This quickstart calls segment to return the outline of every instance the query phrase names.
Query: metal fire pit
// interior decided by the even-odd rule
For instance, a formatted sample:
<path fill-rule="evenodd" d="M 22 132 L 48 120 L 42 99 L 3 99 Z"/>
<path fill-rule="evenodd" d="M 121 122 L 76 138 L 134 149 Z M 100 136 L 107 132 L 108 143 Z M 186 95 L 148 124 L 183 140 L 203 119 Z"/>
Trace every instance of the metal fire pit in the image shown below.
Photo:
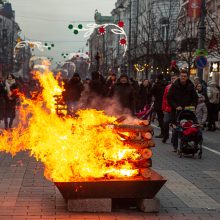
<path fill-rule="evenodd" d="M 67 200 L 74 199 L 107 198 L 139 198 L 150 199 L 154 198 L 163 185 L 165 184 L 166 180 L 162 176 L 155 172 L 156 171 L 151 170 L 151 178 L 147 179 L 143 177 L 135 177 L 134 179 L 130 179 L 116 180 L 118 179 L 110 180 L 102 180 L 87 182 L 55 182 L 55 184 L 61 193 L 63 197 Z"/>

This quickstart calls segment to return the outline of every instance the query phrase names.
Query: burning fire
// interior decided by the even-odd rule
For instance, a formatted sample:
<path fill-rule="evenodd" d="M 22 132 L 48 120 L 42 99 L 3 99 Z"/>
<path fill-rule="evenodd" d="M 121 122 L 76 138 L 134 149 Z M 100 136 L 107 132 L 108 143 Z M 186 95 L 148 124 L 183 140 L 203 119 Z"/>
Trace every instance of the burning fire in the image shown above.
<path fill-rule="evenodd" d="M 48 71 L 44 73 L 37 72 L 36 77 L 41 84 L 42 90 L 36 99 L 28 99 L 23 96 L 21 97 L 22 101 L 21 107 L 19 113 L 20 122 L 18 126 L 11 131 L 2 131 L 2 135 L 0 139 L 0 151 L 4 151 L 13 155 L 21 151 L 29 151 L 31 156 L 33 156 L 38 160 L 42 161 L 45 167 L 45 177 L 56 182 L 85 181 L 98 179 L 100 178 L 104 179 L 123 178 L 133 177 L 139 175 L 139 170 L 132 162 L 139 160 L 141 156 L 140 152 L 134 147 L 123 141 L 123 139 L 115 129 L 108 125 L 117 126 L 116 118 L 105 115 L 103 111 L 98 111 L 93 109 L 85 110 L 81 110 L 77 112 L 77 117 L 67 117 L 61 118 L 56 113 L 56 106 L 55 97 L 61 95 L 63 90 L 59 85 L 52 72 Z M 152 155 L 150 149 L 145 149 L 145 158 Z M 129 133 L 124 133 L 126 138 Z"/>

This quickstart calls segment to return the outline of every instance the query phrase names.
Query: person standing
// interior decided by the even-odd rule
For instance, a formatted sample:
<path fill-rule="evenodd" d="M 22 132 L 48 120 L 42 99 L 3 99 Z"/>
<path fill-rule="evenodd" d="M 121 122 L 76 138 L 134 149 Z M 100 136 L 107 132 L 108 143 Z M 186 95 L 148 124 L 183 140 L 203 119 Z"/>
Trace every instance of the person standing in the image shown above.
<path fill-rule="evenodd" d="M 116 83 L 117 80 L 116 75 L 117 74 L 112 73 L 109 77 L 107 81 L 106 82 L 106 91 L 107 89 L 106 94 L 107 98 L 109 96 L 111 91 L 113 87 Z"/>
<path fill-rule="evenodd" d="M 64 98 L 66 102 L 67 106 L 67 111 L 70 115 L 74 113 L 78 108 L 78 106 L 82 91 L 83 91 L 83 85 L 81 81 L 80 77 L 78 73 L 74 73 L 73 77 L 71 78 L 69 82 L 67 82 L 64 94 Z"/>
<path fill-rule="evenodd" d="M 167 84 L 164 80 L 164 78 L 162 74 L 159 74 L 157 77 L 156 82 L 153 87 L 152 87 L 150 92 L 151 94 L 154 98 L 154 109 L 157 115 L 160 129 L 161 131 L 160 135 L 156 136 L 156 138 L 163 138 L 164 135 L 163 122 L 164 115 L 162 109 L 162 105 L 163 97 L 165 89 L 165 88 Z"/>
<path fill-rule="evenodd" d="M 151 96 L 150 92 L 151 86 L 149 80 L 145 79 L 140 86 L 140 88 L 138 98 L 138 106 L 139 110 L 143 110 L 145 106 L 150 105 L 151 101 Z"/>
<path fill-rule="evenodd" d="M 4 81 L 3 80 L 1 76 L 0 78 L 0 121 L 4 119 L 5 118 L 6 104 L 6 96 L 7 94 Z"/>
<path fill-rule="evenodd" d="M 5 129 L 12 128 L 13 122 L 16 115 L 16 106 L 18 98 L 17 92 L 18 90 L 18 85 L 16 84 L 15 77 L 11 74 L 9 74 L 5 82 L 5 86 L 7 93 L 6 98 L 5 113 L 4 117 Z M 8 121 L 9 118 L 9 123 Z"/>
<path fill-rule="evenodd" d="M 121 109 L 121 113 L 130 113 L 134 114 L 135 108 L 135 99 L 134 95 L 135 95 L 133 87 L 129 84 L 129 80 L 127 75 L 126 74 L 122 74 L 119 79 L 117 83 L 113 88 L 112 92 L 112 96 L 116 98 L 118 101 L 120 105 Z"/>
<path fill-rule="evenodd" d="M 220 93 L 217 87 L 217 83 L 214 81 L 209 81 L 208 84 L 207 91 L 208 101 L 207 105 L 208 111 L 208 130 L 211 131 L 215 131 L 216 129 L 216 125 L 215 123 L 218 119 L 218 108 L 220 96 Z"/>
<path fill-rule="evenodd" d="M 185 107 L 190 106 L 195 106 L 197 105 L 198 97 L 197 93 L 194 87 L 194 85 L 190 80 L 186 71 L 182 70 L 180 73 L 180 76 L 171 86 L 168 93 L 167 98 L 168 103 L 171 107 L 171 121 L 175 126 L 178 114 L 178 113 L 182 111 Z M 178 133 L 177 129 L 173 129 L 172 141 L 175 153 L 177 151 L 178 145 Z"/>
<path fill-rule="evenodd" d="M 171 82 L 170 84 L 166 86 L 165 91 L 163 97 L 162 108 L 164 115 L 164 122 L 163 120 L 164 125 L 163 126 L 164 130 L 164 134 L 162 142 L 165 143 L 166 143 L 166 142 L 169 138 L 169 125 L 171 121 L 171 107 L 168 103 L 167 96 L 171 86 L 172 86 L 172 85 L 176 80 L 178 78 L 177 75 L 173 74 L 171 76 Z"/>

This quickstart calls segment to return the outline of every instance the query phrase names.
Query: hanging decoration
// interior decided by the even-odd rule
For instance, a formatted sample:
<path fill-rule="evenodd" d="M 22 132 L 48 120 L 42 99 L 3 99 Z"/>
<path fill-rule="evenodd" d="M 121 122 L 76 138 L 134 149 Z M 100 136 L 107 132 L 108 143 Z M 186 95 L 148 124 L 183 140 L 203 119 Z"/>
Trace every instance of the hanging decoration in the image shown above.
<path fill-rule="evenodd" d="M 44 51 L 45 45 L 42 44 L 42 42 L 28 41 L 29 40 L 21 41 L 19 40 L 14 48 L 14 52 L 16 49 L 20 49 L 23 48 L 27 46 L 31 48 L 31 49 L 35 49 L 36 48 L 42 52 Z"/>
<path fill-rule="evenodd" d="M 48 50 L 50 50 L 54 47 L 55 47 L 54 43 L 49 43 L 45 42 L 44 45 Z"/>
<path fill-rule="evenodd" d="M 134 67 L 137 72 L 144 72 L 148 65 L 146 64 L 142 65 L 142 66 L 138 64 L 134 64 Z"/>
<path fill-rule="evenodd" d="M 127 49 L 127 42 L 128 42 L 126 33 L 124 29 L 123 30 L 124 24 L 124 22 L 123 21 L 119 21 L 118 24 L 111 23 L 101 24 L 87 24 L 85 27 L 81 24 L 80 24 L 76 27 L 75 28 L 73 24 L 69 24 L 68 29 L 72 31 L 76 35 L 80 33 L 81 32 L 85 32 L 84 37 L 88 37 L 95 31 L 93 30 L 97 30 L 100 35 L 104 35 L 106 33 L 107 29 L 108 26 L 110 30 L 110 31 L 115 34 L 120 36 L 120 39 L 118 43 L 124 48 L 124 51 L 123 56 L 125 56 Z"/>

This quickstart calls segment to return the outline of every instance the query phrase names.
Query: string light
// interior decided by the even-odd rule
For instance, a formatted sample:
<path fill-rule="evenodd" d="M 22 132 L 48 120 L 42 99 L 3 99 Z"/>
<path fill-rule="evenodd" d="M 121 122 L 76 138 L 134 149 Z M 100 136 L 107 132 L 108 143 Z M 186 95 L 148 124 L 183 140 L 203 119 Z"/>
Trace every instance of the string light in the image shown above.
<path fill-rule="evenodd" d="M 140 64 L 135 64 L 134 66 L 137 72 L 144 72 L 146 68 L 146 67 L 149 65 L 145 64 L 142 66 L 138 65 Z"/>

